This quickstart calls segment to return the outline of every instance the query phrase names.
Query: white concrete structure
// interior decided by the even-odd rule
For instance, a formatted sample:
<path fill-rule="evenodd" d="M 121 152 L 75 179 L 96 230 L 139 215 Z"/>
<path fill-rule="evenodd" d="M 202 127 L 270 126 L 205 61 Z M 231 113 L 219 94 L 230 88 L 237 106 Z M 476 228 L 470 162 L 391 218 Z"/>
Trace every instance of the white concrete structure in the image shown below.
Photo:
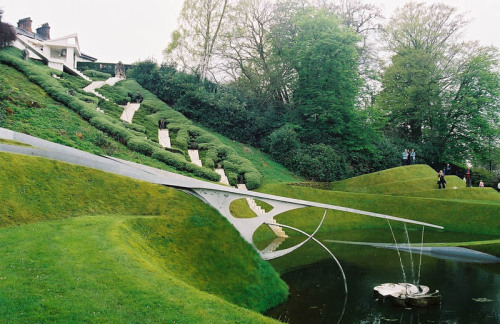
<path fill-rule="evenodd" d="M 107 98 L 95 91 L 97 89 L 103 86 L 103 85 L 107 83 L 104 81 L 97 81 L 93 82 L 84 88 L 82 89 L 86 92 L 92 93 L 93 94 L 100 98 L 105 99 L 103 100 L 110 101 Z"/>
<path fill-rule="evenodd" d="M 54 39 L 50 39 L 50 28 L 48 24 L 44 24 L 33 33 L 31 29 L 31 18 L 24 18 L 19 21 L 16 30 L 17 38 L 13 45 L 22 50 L 28 50 L 29 57 L 33 59 L 42 61 L 50 67 L 60 71 L 64 71 L 71 74 L 80 76 L 90 82 L 90 79 L 77 70 L 77 62 L 94 62 L 96 59 L 81 52 L 78 37 L 76 33 Z"/>
<path fill-rule="evenodd" d="M 169 135 L 169 130 L 167 129 L 159 129 L 158 132 L 158 137 L 159 143 L 162 147 L 167 148 L 171 148 L 171 143 Z"/>
<path fill-rule="evenodd" d="M 125 108 L 120 118 L 122 120 L 129 123 L 132 123 L 132 120 L 135 113 L 140 107 L 140 103 L 133 103 L 129 102 L 126 106 L 120 106 Z"/>
<path fill-rule="evenodd" d="M 199 157 L 199 153 L 198 150 L 188 150 L 188 152 L 191 162 L 195 164 L 200 167 L 202 167 L 202 163 Z"/>
<path fill-rule="evenodd" d="M 223 168 L 215 168 L 215 172 L 219 174 L 221 177 L 220 181 L 219 182 L 221 183 L 230 186 L 229 181 L 227 177 Z"/>
<path fill-rule="evenodd" d="M 252 211 L 258 216 L 260 216 L 266 214 L 266 211 L 261 208 L 262 207 L 258 206 L 253 198 L 247 197 L 246 199 L 247 203 Z M 288 237 L 282 228 L 282 227 L 275 225 L 268 224 L 269 227 L 278 238 L 288 238 Z M 241 190 L 247 190 L 246 185 L 244 184 L 238 184 L 237 187 Z M 276 220 L 272 217 L 268 219 L 268 223 L 270 223 L 277 224 Z"/>

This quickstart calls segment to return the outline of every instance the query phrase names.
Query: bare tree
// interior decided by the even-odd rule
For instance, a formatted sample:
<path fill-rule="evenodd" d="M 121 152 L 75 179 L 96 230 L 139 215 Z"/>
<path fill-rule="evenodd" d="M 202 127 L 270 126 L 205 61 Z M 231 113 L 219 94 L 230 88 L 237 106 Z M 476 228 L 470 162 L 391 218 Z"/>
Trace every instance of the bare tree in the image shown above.
<path fill-rule="evenodd" d="M 179 19 L 179 28 L 173 32 L 171 41 L 164 52 L 166 59 L 180 64 L 185 69 L 199 74 L 201 80 L 205 80 L 211 72 L 214 54 L 219 43 L 219 37 L 225 25 L 226 16 L 229 0 L 185 0 Z"/>

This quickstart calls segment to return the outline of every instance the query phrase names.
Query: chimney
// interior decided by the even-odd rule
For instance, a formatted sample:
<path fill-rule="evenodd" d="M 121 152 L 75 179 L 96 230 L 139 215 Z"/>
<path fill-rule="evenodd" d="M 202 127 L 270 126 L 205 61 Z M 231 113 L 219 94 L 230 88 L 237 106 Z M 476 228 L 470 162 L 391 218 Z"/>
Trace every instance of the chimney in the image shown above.
<path fill-rule="evenodd" d="M 48 40 L 49 38 L 50 40 L 50 26 L 47 24 L 49 23 L 43 23 L 42 26 L 36 29 L 36 33 L 41 36 Z"/>
<path fill-rule="evenodd" d="M 28 17 L 26 18 L 20 19 L 18 22 L 18 28 L 20 28 L 26 31 L 31 32 L 32 32 L 32 27 L 31 29 L 32 21 L 30 17 Z"/>

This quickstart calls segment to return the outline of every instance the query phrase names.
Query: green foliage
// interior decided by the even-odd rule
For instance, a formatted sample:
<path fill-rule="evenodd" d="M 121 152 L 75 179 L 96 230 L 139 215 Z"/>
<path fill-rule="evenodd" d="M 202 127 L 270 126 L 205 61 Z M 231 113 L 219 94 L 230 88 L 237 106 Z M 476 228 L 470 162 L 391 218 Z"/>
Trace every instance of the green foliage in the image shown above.
<path fill-rule="evenodd" d="M 10 46 L 16 39 L 16 33 L 15 28 L 11 25 L 0 21 L 0 49 L 5 48 L 3 47 Z"/>
<path fill-rule="evenodd" d="M 134 139 L 130 139 L 127 143 L 127 147 L 128 147 L 134 151 L 141 153 L 148 156 L 151 156 L 157 147 L 158 146 L 153 145 L 151 142 L 144 139 L 136 138 L 132 138 Z"/>
<path fill-rule="evenodd" d="M 79 99 L 77 95 L 72 95 L 68 93 L 68 87 L 72 89 L 85 86 L 87 82 L 82 83 L 79 79 L 64 75 L 63 81 L 59 81 L 51 77 L 51 70 L 42 65 L 32 64 L 25 62 L 18 58 L 20 54 L 17 49 L 9 49 L 0 51 L 0 62 L 7 64 L 12 66 L 27 76 L 29 80 L 37 84 L 50 96 L 74 111 L 96 128 L 106 133 L 124 145 L 128 145 L 129 141 L 134 140 L 130 145 L 134 150 L 148 155 L 155 156 L 151 147 L 156 147 L 152 141 L 149 145 L 144 139 L 143 132 L 149 130 L 145 127 L 140 125 L 134 126 L 128 126 L 132 129 L 127 129 L 122 123 L 111 117 L 115 115 L 116 108 L 111 105 L 112 112 L 111 116 L 97 112 L 95 103 L 86 103 Z M 221 177 L 212 170 L 202 169 L 194 166 L 190 163 L 181 155 L 170 153 L 176 155 L 174 159 L 166 164 L 170 166 L 178 166 L 179 170 L 190 172 L 197 176 L 203 177 L 210 180 L 218 181 Z M 117 89 L 105 87 L 104 91 L 113 98 L 124 99 L 130 93 L 118 86 Z M 114 152 L 114 146 L 97 141 L 104 146 L 107 152 Z M 110 105 L 102 102 L 103 106 L 110 107 Z M 169 161 L 169 159 L 163 158 L 159 161 Z"/>
<path fill-rule="evenodd" d="M 94 81 L 101 81 L 106 80 L 112 77 L 112 75 L 111 74 L 95 70 L 88 69 L 83 71 L 83 74 L 89 77 L 90 78 Z"/>
<path fill-rule="evenodd" d="M 134 81 L 127 80 L 113 87 L 114 91 L 122 93 L 134 93 L 139 91 L 143 94 L 144 100 L 141 106 L 146 104 L 149 110 L 144 112 L 138 111 L 138 119 L 134 118 L 134 123 L 140 123 L 146 130 L 146 134 L 150 137 L 157 137 L 158 121 L 163 118 L 167 121 L 172 147 L 185 153 L 189 149 L 198 149 L 202 151 L 201 155 L 204 167 L 200 168 L 190 163 L 179 163 L 180 155 L 169 156 L 163 153 L 153 154 L 152 156 L 161 160 L 169 165 L 175 165 L 182 170 L 189 171 L 209 179 L 216 181 L 220 180 L 220 175 L 206 168 L 212 169 L 218 164 L 223 164 L 227 161 L 231 167 L 230 171 L 238 176 L 252 188 L 257 188 L 261 184 L 262 176 L 249 160 L 242 158 L 231 148 L 222 144 L 219 139 L 200 127 L 194 125 L 181 114 L 173 110 L 151 93 L 145 90 Z M 143 69 L 144 65 L 149 68 L 153 68 L 148 62 L 140 66 L 139 70 Z M 136 72 L 135 67 L 129 73 L 134 76 Z M 152 114 L 147 115 L 148 111 Z"/>
<path fill-rule="evenodd" d="M 96 91 L 113 102 L 118 105 L 125 105 L 129 102 L 131 102 L 131 99 L 128 93 L 121 88 L 116 86 L 111 87 L 110 85 L 106 84 L 104 85 L 98 89 Z"/>
<path fill-rule="evenodd" d="M 498 148 L 498 130 L 500 102 L 500 75 L 498 71 L 499 52 L 497 48 L 480 46 L 477 42 L 462 43 L 457 36 L 463 31 L 468 22 L 455 8 L 442 4 L 409 3 L 394 15 L 384 30 L 384 34 L 389 48 L 393 53 L 392 64 L 385 69 L 382 80 L 383 89 L 377 99 L 377 105 L 385 114 L 380 121 L 389 137 L 404 139 L 419 149 L 421 160 L 432 165 L 437 165 L 452 161 L 458 161 L 462 163 L 467 160 L 487 164 L 494 163 L 495 152 Z"/>

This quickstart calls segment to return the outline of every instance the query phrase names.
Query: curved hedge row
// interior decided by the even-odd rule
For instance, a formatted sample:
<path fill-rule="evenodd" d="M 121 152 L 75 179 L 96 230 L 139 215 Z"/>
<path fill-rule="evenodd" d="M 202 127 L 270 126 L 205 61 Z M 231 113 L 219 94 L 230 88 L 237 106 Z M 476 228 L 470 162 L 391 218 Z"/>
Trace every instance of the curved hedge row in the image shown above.
<path fill-rule="evenodd" d="M 87 103 L 68 93 L 70 89 L 65 88 L 59 81 L 50 75 L 54 72 L 44 66 L 29 63 L 22 60 L 20 50 L 18 57 L 8 53 L 14 50 L 12 49 L 8 51 L 4 50 L 0 51 L 0 62 L 7 65 L 11 66 L 22 73 L 32 82 L 38 85 L 50 96 L 74 111 L 96 128 L 106 133 L 131 149 L 156 159 L 179 170 L 190 172 L 197 176 L 205 178 L 214 181 L 219 181 L 221 176 L 214 171 L 200 167 L 187 161 L 183 155 L 164 150 L 157 144 L 144 138 L 141 134 L 143 127 L 131 127 L 132 129 L 125 128 L 120 121 L 107 115 L 101 113 L 96 110 L 97 106 L 95 102 Z"/>
<path fill-rule="evenodd" d="M 253 189 L 258 188 L 261 184 L 262 176 L 250 161 L 239 156 L 232 148 L 221 143 L 219 139 L 202 128 L 195 125 L 182 114 L 174 110 L 151 93 L 143 88 L 134 80 L 125 80 L 114 86 L 113 89 L 120 93 L 129 92 L 133 93 L 140 92 L 144 99 L 141 104 L 141 108 L 145 106 L 150 113 L 147 117 L 148 123 L 156 127 L 159 120 L 164 119 L 167 121 L 172 146 L 185 152 L 189 149 L 196 148 L 200 151 L 200 158 L 204 167 L 212 169 L 219 165 L 223 167 L 231 185 L 235 185 L 239 182 L 245 182 L 248 189 Z M 118 89 L 121 87 L 125 89 Z"/>

